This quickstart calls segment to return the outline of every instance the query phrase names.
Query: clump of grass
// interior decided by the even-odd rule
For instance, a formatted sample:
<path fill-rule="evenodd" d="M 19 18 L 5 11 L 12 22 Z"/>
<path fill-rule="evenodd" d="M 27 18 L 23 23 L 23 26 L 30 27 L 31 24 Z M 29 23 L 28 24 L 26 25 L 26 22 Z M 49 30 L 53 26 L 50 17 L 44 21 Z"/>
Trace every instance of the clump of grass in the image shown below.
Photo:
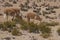
<path fill-rule="evenodd" d="M 42 22 L 38 25 L 32 22 L 30 22 L 22 21 L 22 22 L 21 26 L 22 24 L 21 29 L 26 30 L 31 33 L 33 32 L 34 33 L 40 33 L 41 32 L 43 37 L 46 38 L 48 38 L 51 34 L 51 28 L 48 26 L 54 26 L 60 24 L 58 22 L 54 22 L 54 21 L 49 23 L 47 22 Z"/>
<path fill-rule="evenodd" d="M 23 24 L 25 22 L 22 18 L 16 17 L 14 20 L 15 22 L 19 24 Z"/>
<path fill-rule="evenodd" d="M 2 29 L 3 28 L 3 24 L 1 22 L 0 24 L 0 29 Z"/>
<path fill-rule="evenodd" d="M 51 28 L 50 28 L 44 23 L 40 23 L 39 26 L 39 30 L 41 31 L 42 35 L 44 38 L 48 38 L 49 37 L 51 32 Z"/>
<path fill-rule="evenodd" d="M 52 22 L 47 23 L 49 22 L 43 22 L 39 25 L 50 26 L 55 26 L 60 24 L 57 22 L 52 21 Z"/>
<path fill-rule="evenodd" d="M 59 29 L 58 27 L 57 32 L 60 37 L 60 28 Z"/>
<path fill-rule="evenodd" d="M 7 31 L 12 33 L 12 35 L 17 36 L 21 35 L 23 33 L 19 32 L 19 31 L 17 27 L 16 28 L 16 24 L 15 21 L 8 21 L 0 24 L 0 29 L 3 31 Z"/>
<path fill-rule="evenodd" d="M 43 37 L 46 38 L 48 38 L 49 37 L 51 33 L 51 29 L 47 24 L 46 22 L 43 22 L 38 25 L 32 22 L 28 22 L 30 23 L 23 23 L 21 27 L 23 30 L 26 30 L 31 33 L 33 32 L 34 33 L 40 33 L 41 32 Z"/>
<path fill-rule="evenodd" d="M 49 38 L 47 37 L 51 36 L 51 28 L 48 26 L 55 26 L 59 24 L 60 23 L 56 22 L 53 21 L 49 23 L 47 22 L 43 22 L 39 24 L 39 30 L 40 30 L 42 34 L 40 35 L 43 36 L 45 38 Z M 60 33 L 60 28 L 58 31 L 59 35 Z"/>
<path fill-rule="evenodd" d="M 28 23 L 25 21 L 18 18 L 17 17 L 14 21 L 19 24 L 21 25 L 21 29 L 23 30 L 27 30 L 28 28 Z"/>
<path fill-rule="evenodd" d="M 39 32 L 38 25 L 33 23 L 34 22 L 24 22 L 21 27 L 21 29 L 26 30 L 28 30 L 31 34 L 31 32 L 35 33 Z"/>
<path fill-rule="evenodd" d="M 14 21 L 11 22 L 11 21 L 7 22 L 3 22 L 5 23 L 3 24 L 7 26 L 7 28 L 12 28 L 16 26 Z"/>
<path fill-rule="evenodd" d="M 51 28 L 48 27 L 46 23 L 45 25 L 44 21 L 43 23 L 40 23 L 39 26 L 41 32 L 43 33 L 47 32 L 45 33 L 50 33 L 51 29 Z"/>
<path fill-rule="evenodd" d="M 42 38 L 47 38 L 51 35 L 47 33 L 45 33 L 40 35 L 44 37 Z"/>
<path fill-rule="evenodd" d="M 59 24 L 60 23 L 56 22 L 53 21 L 47 24 L 49 26 L 55 26 Z"/>
<path fill-rule="evenodd" d="M 28 30 L 28 26 L 27 22 L 25 22 L 23 21 L 21 25 L 21 29 L 26 30 Z"/>
<path fill-rule="evenodd" d="M 16 28 L 14 28 L 11 33 L 13 34 L 11 35 L 17 36 L 21 35 L 21 31 L 20 33 L 19 30 Z"/>
<path fill-rule="evenodd" d="M 29 32 L 38 33 L 39 33 L 39 29 L 38 25 L 33 23 L 34 22 L 30 22 L 29 25 L 29 29 L 28 27 L 29 31 Z"/>
<path fill-rule="evenodd" d="M 16 26 L 15 22 L 11 21 L 13 22 L 10 21 L 8 21 L 0 24 L 0 28 L 3 30 L 10 30 L 8 29 L 12 30 L 15 26 L 16 28 Z"/>

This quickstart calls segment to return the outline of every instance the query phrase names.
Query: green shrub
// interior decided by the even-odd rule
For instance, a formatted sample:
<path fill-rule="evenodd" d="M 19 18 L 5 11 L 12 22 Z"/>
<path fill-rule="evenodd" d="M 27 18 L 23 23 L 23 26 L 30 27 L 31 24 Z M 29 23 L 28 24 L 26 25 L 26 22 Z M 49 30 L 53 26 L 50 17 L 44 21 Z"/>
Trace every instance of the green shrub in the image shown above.
<path fill-rule="evenodd" d="M 49 23 L 48 22 L 44 22 L 40 23 L 40 26 L 55 26 L 59 24 L 60 23 L 56 22 L 53 21 Z"/>
<path fill-rule="evenodd" d="M 60 37 L 60 28 L 58 28 L 57 32 Z"/>
<path fill-rule="evenodd" d="M 0 30 L 3 26 L 3 25 L 1 22 L 0 26 Z"/>
<path fill-rule="evenodd" d="M 1 27 L 3 31 L 8 31 L 13 33 L 11 34 L 17 36 L 15 35 L 20 35 L 22 34 L 18 31 L 20 30 L 16 30 L 19 28 L 16 28 L 16 25 L 14 21 L 8 21 L 0 24 L 0 29 Z"/>
<path fill-rule="evenodd" d="M 39 27 L 41 32 L 44 33 L 50 33 L 51 32 L 51 28 L 50 28 L 46 26 L 42 25 Z"/>
<path fill-rule="evenodd" d="M 29 22 L 27 23 L 23 23 L 21 27 L 21 29 L 25 30 L 29 30 L 27 31 L 35 33 L 39 32 L 39 30 L 38 25 L 33 23 L 34 22 Z"/>
<path fill-rule="evenodd" d="M 8 21 L 0 24 L 0 28 L 3 30 L 12 30 L 15 26 L 16 28 L 16 25 L 14 21 Z"/>
<path fill-rule="evenodd" d="M 3 23 L 0 24 L 0 29 L 4 31 L 7 30 L 7 26 Z"/>
<path fill-rule="evenodd" d="M 2 30 L 5 31 L 7 30 L 7 26 L 3 24 L 2 25 Z"/>
<path fill-rule="evenodd" d="M 26 30 L 28 29 L 28 23 L 25 21 L 17 18 L 16 17 L 15 22 L 20 24 L 21 25 L 21 29 Z"/>
<path fill-rule="evenodd" d="M 40 35 L 44 37 L 42 38 L 47 38 L 51 35 L 47 33 L 45 33 Z"/>
<path fill-rule="evenodd" d="M 19 35 L 19 29 L 18 31 L 15 27 L 12 31 L 12 35 L 17 36 Z"/>
<path fill-rule="evenodd" d="M 39 32 L 39 28 L 37 24 L 35 24 L 32 22 L 29 23 L 29 29 L 28 27 L 29 31 L 30 32 L 38 33 Z"/>
<path fill-rule="evenodd" d="M 20 20 L 17 18 L 16 18 L 13 20 L 17 23 L 19 23 Z"/>
<path fill-rule="evenodd" d="M 28 30 L 28 24 L 26 22 L 25 24 L 23 23 L 21 27 L 21 29 L 26 30 Z"/>
<path fill-rule="evenodd" d="M 47 24 L 47 22 L 42 22 L 38 25 L 41 26 L 46 26 Z"/>
<path fill-rule="evenodd" d="M 49 28 L 45 22 L 43 22 L 39 24 L 39 29 L 42 34 L 42 35 L 44 38 L 48 38 L 49 37 L 51 32 L 51 28 Z"/>
<path fill-rule="evenodd" d="M 14 21 L 17 23 L 23 24 L 25 21 L 17 17 L 16 17 Z"/>
<path fill-rule="evenodd" d="M 47 24 L 49 26 L 55 26 L 59 24 L 60 23 L 56 22 L 53 21 Z"/>
<path fill-rule="evenodd" d="M 10 22 L 12 21 L 6 21 L 8 22 L 4 22 L 4 25 L 8 28 L 12 28 L 16 26 L 15 22 L 14 21 Z"/>

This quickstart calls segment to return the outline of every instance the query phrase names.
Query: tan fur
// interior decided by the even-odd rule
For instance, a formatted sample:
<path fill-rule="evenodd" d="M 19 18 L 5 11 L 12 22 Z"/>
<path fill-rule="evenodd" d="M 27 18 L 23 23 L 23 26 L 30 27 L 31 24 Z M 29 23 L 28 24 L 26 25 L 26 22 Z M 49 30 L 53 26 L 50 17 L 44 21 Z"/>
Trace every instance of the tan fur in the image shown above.
<path fill-rule="evenodd" d="M 21 12 L 20 11 L 18 8 L 7 8 L 3 11 L 6 13 L 11 14 L 11 13 L 15 14 L 16 12 L 16 14 Z"/>
<path fill-rule="evenodd" d="M 15 11 L 11 8 L 6 8 L 4 11 L 5 14 L 10 15 L 14 15 L 15 13 Z"/>
<path fill-rule="evenodd" d="M 41 18 L 37 15 L 36 17 L 36 21 L 37 20 L 41 21 L 43 19 Z"/>
<path fill-rule="evenodd" d="M 4 13 L 8 16 L 9 15 L 13 16 L 14 19 L 14 16 L 18 16 L 20 12 L 21 11 L 17 8 L 6 8 L 5 10 L 4 8 Z"/>
<path fill-rule="evenodd" d="M 36 13 L 34 13 L 30 12 L 29 14 L 28 12 L 26 16 L 28 21 L 30 21 L 30 19 L 35 19 L 41 21 L 42 20 L 39 16 L 38 17 Z"/>

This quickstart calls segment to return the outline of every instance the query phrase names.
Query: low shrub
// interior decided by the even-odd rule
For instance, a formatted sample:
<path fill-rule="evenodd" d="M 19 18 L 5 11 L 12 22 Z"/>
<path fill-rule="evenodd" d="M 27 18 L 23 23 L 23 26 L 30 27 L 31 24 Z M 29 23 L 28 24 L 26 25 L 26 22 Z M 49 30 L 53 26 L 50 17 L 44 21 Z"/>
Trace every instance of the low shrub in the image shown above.
<path fill-rule="evenodd" d="M 23 23 L 21 26 L 21 29 L 26 30 L 28 30 L 28 24 L 27 23 Z"/>
<path fill-rule="evenodd" d="M 38 25 L 33 23 L 34 22 L 30 22 L 28 26 L 29 26 L 28 30 L 29 28 L 29 32 L 38 33 L 39 33 L 39 29 Z"/>
<path fill-rule="evenodd" d="M 40 35 L 44 37 L 42 38 L 47 38 L 51 35 L 47 33 L 45 33 Z"/>
<path fill-rule="evenodd" d="M 0 23 L 0 29 L 4 26 L 2 25 L 4 24 Z"/>
<path fill-rule="evenodd" d="M 42 26 L 55 26 L 60 24 L 57 22 L 52 21 L 52 22 L 47 23 L 49 22 L 43 22 L 39 25 Z"/>
<path fill-rule="evenodd" d="M 11 29 L 12 30 L 15 26 L 16 28 L 16 26 L 15 22 L 11 21 L 13 22 L 10 21 L 8 21 L 0 24 L 0 28 L 3 30 L 7 30 Z"/>
<path fill-rule="evenodd" d="M 14 20 L 17 25 L 17 23 L 24 24 L 22 23 L 26 21 L 22 20 L 22 18 L 20 18 L 16 17 Z"/>
<path fill-rule="evenodd" d="M 43 37 L 46 38 L 48 38 L 49 37 L 51 32 L 51 28 L 49 27 L 50 25 L 49 26 L 47 22 L 42 22 L 38 25 L 32 22 L 23 22 L 21 28 L 21 29 L 26 30 L 31 33 L 33 32 L 34 33 L 40 33 L 41 32 Z"/>
<path fill-rule="evenodd" d="M 53 21 L 47 24 L 49 26 L 55 26 L 59 24 L 60 23 L 56 22 Z"/>
<path fill-rule="evenodd" d="M 7 31 L 7 26 L 3 24 L 2 23 L 1 30 L 3 31 Z"/>
<path fill-rule="evenodd" d="M 4 22 L 4 25 L 8 28 L 12 28 L 16 26 L 15 22 L 14 21 L 10 22 L 12 21 L 6 21 L 8 22 Z"/>
<path fill-rule="evenodd" d="M 18 36 L 20 32 L 19 33 L 19 29 L 18 31 L 15 27 L 12 31 L 12 35 L 17 36 Z"/>
<path fill-rule="evenodd" d="M 23 23 L 21 27 L 21 29 L 26 30 L 28 30 L 31 34 L 31 32 L 35 33 L 39 32 L 38 25 L 33 23 L 34 22 L 29 22 L 27 23 Z"/>
<path fill-rule="evenodd" d="M 40 23 L 39 28 L 42 33 L 51 33 L 51 27 L 50 29 L 47 25 L 46 27 L 46 24 L 43 24 L 41 25 Z"/>
<path fill-rule="evenodd" d="M 60 37 L 60 28 L 59 29 L 58 27 L 57 32 Z"/>
<path fill-rule="evenodd" d="M 39 29 L 42 34 L 42 35 L 44 38 L 48 38 L 49 37 L 51 32 L 51 28 L 50 28 L 46 25 L 47 24 L 43 22 L 39 24 Z"/>

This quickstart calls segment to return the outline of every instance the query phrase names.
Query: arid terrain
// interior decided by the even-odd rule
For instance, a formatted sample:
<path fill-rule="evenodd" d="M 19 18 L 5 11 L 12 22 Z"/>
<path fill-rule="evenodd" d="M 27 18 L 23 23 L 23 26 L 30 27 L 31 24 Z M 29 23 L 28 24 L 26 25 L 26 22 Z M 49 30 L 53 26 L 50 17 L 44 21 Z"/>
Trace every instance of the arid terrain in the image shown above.
<path fill-rule="evenodd" d="M 0 40 L 60 40 L 60 0 L 51 0 L 53 1 L 49 0 L 0 0 Z"/>

